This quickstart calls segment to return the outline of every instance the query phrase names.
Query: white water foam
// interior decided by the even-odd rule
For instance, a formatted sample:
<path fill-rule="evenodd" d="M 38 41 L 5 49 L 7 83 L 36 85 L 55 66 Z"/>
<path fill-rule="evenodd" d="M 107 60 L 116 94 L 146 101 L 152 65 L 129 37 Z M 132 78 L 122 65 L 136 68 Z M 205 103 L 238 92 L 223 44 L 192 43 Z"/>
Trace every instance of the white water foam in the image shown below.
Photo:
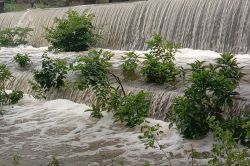
<path fill-rule="evenodd" d="M 21 155 L 21 165 L 45 165 L 52 155 L 56 155 L 60 162 L 66 165 L 111 165 L 113 159 L 114 163 L 124 161 L 125 165 L 143 165 L 145 161 L 149 161 L 153 164 L 161 165 L 165 165 L 166 160 L 160 158 L 164 156 L 159 149 L 149 149 L 145 150 L 143 142 L 138 137 L 140 134 L 140 127 L 130 129 L 119 123 L 115 123 L 111 113 L 104 113 L 104 117 L 99 120 L 91 118 L 89 112 L 84 111 L 90 108 L 83 104 L 78 104 L 67 100 L 61 99 L 49 101 L 40 101 L 36 100 L 29 95 L 25 95 L 24 99 L 12 107 L 6 107 L 6 111 L 4 116 L 0 118 L 0 152 L 1 156 L 0 159 L 1 163 L 8 165 L 12 162 L 12 157 L 16 154 Z M 187 163 L 190 161 L 188 154 L 184 154 L 184 150 L 191 150 L 191 143 L 198 151 L 206 151 L 210 150 L 211 144 L 211 136 L 197 141 L 191 141 L 183 139 L 175 129 L 168 129 L 168 123 L 159 120 L 147 119 L 153 124 L 160 124 L 164 133 L 160 138 L 159 142 L 163 145 L 166 152 L 171 152 L 178 157 L 173 159 L 173 163 L 176 165 Z"/>
<path fill-rule="evenodd" d="M 18 104 L 12 107 L 6 107 L 7 112 L 0 120 L 0 162 L 4 165 L 12 165 L 13 156 L 18 153 L 21 157 L 21 165 L 26 166 L 41 165 L 45 165 L 53 154 L 57 157 L 62 165 L 75 165 L 80 166 L 91 165 L 112 165 L 112 159 L 115 165 L 119 165 L 120 161 L 124 161 L 124 165 L 144 165 L 145 161 L 149 161 L 153 164 L 158 165 L 166 165 L 166 160 L 162 159 L 163 153 L 158 149 L 151 149 L 145 150 L 144 145 L 138 138 L 140 134 L 140 127 L 134 129 L 130 129 L 118 123 L 113 123 L 112 113 L 104 113 L 104 117 L 100 120 L 92 119 L 89 112 L 83 112 L 90 107 L 83 104 L 78 104 L 68 100 L 61 99 L 49 101 L 38 101 L 25 94 L 25 98 Z M 174 153 L 173 165 L 190 165 L 189 153 L 185 154 L 185 150 L 190 152 L 191 144 L 197 150 L 203 152 L 210 151 L 212 142 L 211 135 L 201 140 L 186 140 L 181 137 L 175 129 L 168 129 L 169 123 L 157 120 L 147 119 L 154 124 L 159 123 L 163 126 L 164 134 L 161 136 L 160 143 L 164 145 L 164 151 Z M 30 46 L 21 46 L 13 48 L 0 48 L 0 63 L 5 63 L 13 72 L 20 72 L 19 68 L 13 61 L 13 57 L 18 53 L 28 53 L 33 62 L 31 70 L 41 67 L 41 57 L 43 53 L 48 48 L 34 48 Z M 219 57 L 219 53 L 209 51 L 186 49 L 180 49 L 176 56 L 176 61 L 177 65 L 187 67 L 187 63 L 191 63 L 197 60 L 205 60 L 213 63 L 215 58 Z M 249 84 L 250 55 L 236 55 L 241 66 L 245 66 L 244 70 L 247 74 L 242 82 L 240 91 L 243 96 L 250 100 L 250 91 Z M 51 58 L 67 58 L 70 60 L 75 58 L 79 55 L 86 55 L 87 51 L 78 53 L 62 53 L 58 54 L 48 53 Z M 118 67 L 122 62 L 121 58 L 127 51 L 110 50 L 116 55 L 112 59 L 113 67 Z M 140 60 L 143 61 L 145 51 L 136 51 L 140 55 Z M 200 165 L 208 160 L 199 160 Z"/>

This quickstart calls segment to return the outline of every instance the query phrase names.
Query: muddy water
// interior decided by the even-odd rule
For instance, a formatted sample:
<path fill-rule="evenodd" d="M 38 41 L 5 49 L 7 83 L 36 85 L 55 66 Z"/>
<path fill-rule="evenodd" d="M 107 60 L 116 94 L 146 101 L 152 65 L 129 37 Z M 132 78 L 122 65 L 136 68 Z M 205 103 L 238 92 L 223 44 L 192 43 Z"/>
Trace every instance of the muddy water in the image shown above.
<path fill-rule="evenodd" d="M 11 107 L 5 107 L 6 112 L 4 116 L 0 118 L 0 161 L 1 165 L 13 165 L 13 157 L 16 155 L 20 157 L 20 165 L 25 166 L 46 165 L 52 156 L 56 156 L 61 165 L 94 166 L 118 165 L 122 162 L 126 165 L 139 166 L 148 161 L 155 165 L 166 165 L 167 161 L 162 152 L 158 149 L 151 149 L 145 150 L 143 143 L 137 138 L 140 134 L 140 127 L 133 129 L 129 129 L 118 123 L 113 123 L 112 114 L 105 113 L 103 118 L 99 121 L 91 118 L 89 112 L 83 112 L 89 108 L 86 104 L 93 102 L 93 94 L 90 92 L 82 92 L 72 89 L 69 90 L 64 89 L 52 92 L 49 97 L 50 101 L 38 101 L 27 95 L 20 103 Z M 16 48 L 1 48 L 0 53 L 0 63 L 6 64 L 11 70 L 16 77 L 16 80 L 10 82 L 7 86 L 11 89 L 20 89 L 28 93 L 32 93 L 27 81 L 32 78 L 32 70 L 41 68 L 41 57 L 43 53 L 47 48 L 37 48 L 20 46 Z M 160 123 L 164 132 L 160 139 L 160 143 L 164 146 L 164 151 L 175 153 L 172 161 L 172 165 L 191 165 L 190 153 L 191 145 L 200 152 L 208 152 L 211 148 L 211 134 L 201 140 L 192 141 L 183 139 L 175 129 L 168 129 L 169 123 L 160 120 L 148 119 L 153 124 Z M 158 86 L 151 84 L 147 84 L 140 80 L 138 81 L 125 83 L 127 91 L 131 91 L 143 89 L 152 92 L 151 116 L 160 119 L 165 119 L 166 113 L 171 105 L 175 97 L 182 94 L 183 87 L 173 89 L 169 89 L 164 86 Z M 249 84 L 250 55 L 236 55 L 240 65 L 245 66 L 244 70 L 247 75 L 244 77 L 239 90 L 242 97 L 236 109 L 242 111 L 249 111 L 250 89 Z M 205 60 L 211 62 L 220 54 L 210 51 L 204 51 L 188 49 L 181 49 L 176 58 L 177 65 L 187 67 L 186 63 L 190 63 L 196 60 Z M 28 53 L 32 61 L 31 67 L 25 70 L 19 68 L 12 60 L 16 53 Z M 56 54 L 48 53 L 51 58 L 66 58 L 70 61 L 79 55 L 86 55 L 87 52 L 79 53 L 66 53 Z M 121 57 L 127 51 L 121 51 L 111 50 L 115 55 L 112 60 L 114 69 L 117 69 L 121 62 Z M 197 160 L 199 166 L 206 163 L 206 159 Z M 139 60 L 144 61 L 143 52 L 137 51 L 141 55 Z"/>
<path fill-rule="evenodd" d="M 98 166 L 119 165 L 122 161 L 125 165 L 134 166 L 139 166 L 148 161 L 156 165 L 166 165 L 166 158 L 162 159 L 163 153 L 158 149 L 149 149 L 145 150 L 143 142 L 139 140 L 140 131 L 140 127 L 134 129 L 130 129 L 118 123 L 114 123 L 111 114 L 105 113 L 101 120 L 91 119 L 89 112 L 83 112 L 90 107 L 83 104 L 78 104 L 71 101 L 62 99 L 47 101 L 38 101 L 27 95 L 26 94 L 25 98 L 16 105 L 12 107 L 6 107 L 6 111 L 4 116 L 0 118 L 0 160 L 1 166 L 13 165 L 13 157 L 16 155 L 20 157 L 20 166 L 28 166 L 47 165 L 52 156 L 56 156 L 61 165 L 90 166 Z M 182 139 L 178 134 L 175 129 L 168 130 L 168 123 L 158 120 L 148 119 L 153 124 L 159 123 L 163 128 L 164 133 L 160 138 L 159 142 L 163 145 L 166 152 L 172 152 L 175 156 L 172 160 L 172 165 L 189 165 L 191 161 L 189 157 L 190 154 L 184 152 L 191 150 L 191 144 L 198 150 L 202 152 L 208 151 L 211 146 L 211 136 L 198 141 L 190 141 Z M 207 160 L 199 160 L 198 163 L 203 163 Z"/>

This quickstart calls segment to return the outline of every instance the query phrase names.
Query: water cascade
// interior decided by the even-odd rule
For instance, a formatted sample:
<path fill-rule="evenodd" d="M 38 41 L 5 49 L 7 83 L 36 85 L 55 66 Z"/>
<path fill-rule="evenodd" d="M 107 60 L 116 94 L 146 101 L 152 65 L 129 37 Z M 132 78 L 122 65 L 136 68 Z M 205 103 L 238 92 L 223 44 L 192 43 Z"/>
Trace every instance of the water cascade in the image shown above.
<path fill-rule="evenodd" d="M 94 23 L 97 27 L 96 32 L 103 35 L 103 39 L 98 43 L 98 47 L 115 49 L 136 50 L 142 50 L 147 48 L 146 41 L 155 33 L 159 33 L 167 39 L 181 44 L 183 48 L 206 49 L 220 52 L 227 51 L 232 51 L 238 53 L 249 53 L 250 43 L 250 1 L 244 0 L 148 0 L 148 1 L 102 5 L 91 5 L 72 7 L 70 8 L 81 12 L 88 10 L 95 15 Z M 34 28 L 33 33 L 29 40 L 31 45 L 40 46 L 44 46 L 49 45 L 43 37 L 44 27 L 48 27 L 53 26 L 54 17 L 64 17 L 69 8 L 53 9 L 37 9 L 20 12 L 0 14 L 0 29 L 17 26 L 25 27 L 28 26 Z"/>
<path fill-rule="evenodd" d="M 15 48 L 3 48 L 0 51 L 0 63 L 6 64 L 11 70 L 15 78 L 7 83 L 7 89 L 18 89 L 22 91 L 27 94 L 33 94 L 31 86 L 28 82 L 33 79 L 32 70 L 41 68 L 41 57 L 45 48 L 21 47 L 17 47 Z M 144 90 L 151 93 L 151 101 L 150 116 L 157 119 L 166 120 L 168 111 L 169 111 L 174 100 L 177 96 L 182 95 L 184 87 L 182 84 L 181 87 L 168 89 L 166 86 L 157 86 L 154 84 L 146 84 L 142 81 L 130 82 L 122 81 L 124 86 L 127 93 L 142 90 Z M 54 89 L 47 93 L 47 100 L 60 99 L 67 99 L 79 103 L 83 103 L 91 106 L 95 99 L 93 92 L 89 91 L 80 91 L 70 85 L 58 90 Z M 217 56 L 218 58 L 218 53 L 210 51 L 197 51 L 189 49 L 181 49 L 176 57 L 177 65 L 183 66 L 186 68 L 185 64 L 195 61 L 196 59 L 201 60 L 205 60 L 212 62 Z M 241 96 L 234 108 L 234 113 L 239 114 L 243 111 L 249 111 L 250 101 L 250 88 L 249 86 L 250 74 L 248 74 L 244 77 L 245 79 L 241 83 L 240 89 L 239 89 Z M 17 53 L 28 53 L 32 61 L 32 66 L 28 69 L 25 70 L 18 67 L 17 64 L 13 63 L 13 57 Z M 115 55 L 112 59 L 113 66 L 113 70 L 118 71 L 117 68 L 121 62 L 121 56 L 127 52 L 125 51 L 112 51 Z M 244 55 L 236 55 L 240 63 L 245 66 L 245 73 L 249 73 L 250 67 L 250 58 L 248 54 Z M 67 58 L 72 60 L 77 57 L 72 53 L 68 53 L 52 54 L 50 51 L 49 56 L 53 58 Z M 72 81 L 74 78 L 71 72 L 68 77 L 68 80 Z M 121 79 L 123 78 L 121 73 L 116 73 Z M 140 58 L 143 59 L 142 52 L 137 52 L 141 54 Z M 87 53 L 85 52 L 80 53 L 84 55 Z"/>

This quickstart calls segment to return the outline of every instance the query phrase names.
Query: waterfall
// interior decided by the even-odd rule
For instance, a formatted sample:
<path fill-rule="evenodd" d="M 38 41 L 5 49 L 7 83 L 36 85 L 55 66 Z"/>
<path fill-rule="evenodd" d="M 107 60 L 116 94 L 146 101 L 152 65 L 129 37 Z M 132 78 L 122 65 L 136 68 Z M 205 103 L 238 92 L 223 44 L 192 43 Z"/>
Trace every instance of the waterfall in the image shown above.
<path fill-rule="evenodd" d="M 172 104 L 175 98 L 180 95 L 180 93 L 173 91 L 162 91 L 162 89 L 155 90 L 151 90 L 149 86 L 147 89 L 146 89 L 130 87 L 125 85 L 125 89 L 127 93 L 143 90 L 149 92 L 151 97 L 151 101 L 150 116 L 151 117 L 163 120 L 166 120 L 168 111 L 169 111 Z M 64 87 L 60 89 L 52 89 L 47 95 L 47 100 L 60 99 L 67 99 L 78 103 L 82 103 L 86 104 L 90 106 L 94 103 L 95 99 L 95 96 L 93 92 L 88 90 L 84 91 L 81 91 L 71 87 Z M 14 72 L 13 75 L 15 78 L 7 83 L 6 88 L 7 89 L 11 89 L 22 90 L 24 93 L 29 94 L 33 94 L 31 86 L 28 82 L 30 79 L 31 81 L 33 76 L 31 72 Z"/>
<path fill-rule="evenodd" d="M 182 95 L 182 93 L 177 91 L 167 91 L 161 88 L 157 89 L 152 89 L 152 87 L 148 86 L 141 88 L 137 88 L 130 86 L 125 86 L 126 93 L 134 92 L 138 91 L 143 90 L 150 93 L 151 104 L 150 105 L 150 117 L 157 119 L 163 120 L 167 120 L 169 111 L 170 111 L 176 97 Z M 52 89 L 47 95 L 47 100 L 60 99 L 67 99 L 78 103 L 82 103 L 86 104 L 90 106 L 95 102 L 95 96 L 93 92 L 88 90 L 84 91 L 81 91 L 75 88 L 69 87 L 66 86 L 60 89 Z M 9 81 L 6 88 L 9 89 L 16 89 L 21 90 L 25 93 L 32 94 L 32 89 L 28 82 L 30 80 L 32 80 L 33 75 L 29 72 L 14 72 L 13 74 L 16 79 Z M 246 100 L 238 99 L 233 109 L 235 111 L 230 111 L 235 115 L 239 115 L 246 111 L 249 111 L 250 101 L 245 99 Z"/>
<path fill-rule="evenodd" d="M 181 93 L 174 91 L 164 91 L 161 89 L 151 89 L 154 87 L 147 87 L 139 88 L 127 86 L 125 86 L 125 89 L 127 93 L 141 90 L 148 91 L 151 95 L 151 100 L 150 117 L 157 118 L 157 119 L 166 120 L 167 118 L 167 114 L 175 98 L 181 94 Z M 47 100 L 60 99 L 67 99 L 78 103 L 82 103 L 86 104 L 90 106 L 94 103 L 95 99 L 95 96 L 93 92 L 88 90 L 84 91 L 81 91 L 71 87 L 65 87 L 58 89 L 52 89 L 47 95 Z M 18 72 L 14 71 L 12 75 L 16 78 L 15 79 L 7 82 L 7 84 L 6 88 L 9 89 L 15 89 L 22 90 L 24 93 L 29 94 L 33 94 L 32 89 L 28 82 L 33 79 L 33 76 L 31 72 Z"/>
<path fill-rule="evenodd" d="M 55 16 L 61 19 L 70 8 L 80 12 L 87 11 L 95 14 L 94 25 L 95 23 L 97 33 L 102 35 L 103 39 L 98 42 L 98 47 L 115 49 L 134 50 L 143 50 L 147 48 L 146 41 L 150 39 L 154 33 L 159 33 L 167 39 L 175 42 L 186 48 L 203 49 L 207 49 L 220 52 L 227 51 L 231 51 L 237 53 L 249 53 L 250 41 L 250 1 L 246 0 L 150 0 L 139 2 L 98 5 L 91 5 L 61 8 L 43 9 L 35 9 L 22 12 L 8 13 L 0 14 L 0 29 L 17 26 L 35 28 L 29 40 L 30 44 L 37 46 L 44 46 L 48 45 L 47 41 L 43 38 L 44 28 L 53 26 Z"/>

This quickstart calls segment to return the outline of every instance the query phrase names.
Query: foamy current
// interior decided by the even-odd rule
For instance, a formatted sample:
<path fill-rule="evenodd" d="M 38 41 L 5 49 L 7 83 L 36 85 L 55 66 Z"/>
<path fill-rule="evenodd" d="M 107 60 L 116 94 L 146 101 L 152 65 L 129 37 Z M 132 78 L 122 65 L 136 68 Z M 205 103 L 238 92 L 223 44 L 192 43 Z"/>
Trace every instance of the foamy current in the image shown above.
<path fill-rule="evenodd" d="M 20 156 L 20 165 L 27 166 L 42 165 L 46 165 L 52 156 L 56 156 L 61 165 L 75 165 L 80 166 L 91 165 L 113 165 L 117 165 L 122 161 L 126 165 L 133 165 L 135 166 L 142 165 L 147 161 L 157 165 L 166 165 L 166 159 L 162 159 L 163 153 L 158 149 L 145 149 L 142 141 L 138 137 L 140 134 L 140 127 L 133 129 L 128 128 L 119 123 L 113 123 L 112 114 L 108 113 L 104 113 L 104 117 L 98 121 L 98 120 L 90 118 L 90 113 L 84 111 L 90 107 L 83 104 L 78 104 L 71 101 L 62 99 L 47 101 L 40 101 L 33 99 L 30 95 L 25 95 L 24 99 L 12 107 L 5 107 L 6 111 L 4 116 L 0 118 L 0 159 L 1 165 L 12 165 L 14 155 Z M 163 145 L 166 152 L 172 152 L 175 156 L 172 160 L 173 165 L 187 165 L 191 160 L 188 153 L 183 152 L 191 150 L 191 144 L 199 151 L 206 151 L 210 150 L 211 144 L 211 136 L 197 141 L 189 141 L 181 138 L 175 129 L 168 129 L 168 123 L 159 120 L 147 119 L 153 124 L 160 124 L 164 133 L 161 137 L 159 142 Z M 202 160 L 199 162 L 206 162 Z"/>
<path fill-rule="evenodd" d="M 82 93 L 78 91 L 71 91 L 63 90 L 63 92 L 57 92 L 51 93 L 50 101 L 43 101 L 35 100 L 32 96 L 26 95 L 17 105 L 5 107 L 6 112 L 4 116 L 0 118 L 0 165 L 12 165 L 14 155 L 20 156 L 20 165 L 25 166 L 46 165 L 52 156 L 56 156 L 61 165 L 89 166 L 102 165 L 100 166 L 113 165 L 118 165 L 122 162 L 126 165 L 137 166 L 143 165 L 147 161 L 154 165 L 167 165 L 167 160 L 163 158 L 163 153 L 158 149 L 145 149 L 144 143 L 139 140 L 140 131 L 140 127 L 130 129 L 119 123 L 113 123 L 112 113 L 104 113 L 104 117 L 99 120 L 90 118 L 90 113 L 84 111 L 90 108 L 86 104 L 91 105 L 93 93 Z M 30 46 L 22 46 L 14 48 L 0 48 L 0 63 L 6 64 L 17 78 L 14 82 L 9 83 L 9 87 L 19 88 L 27 93 L 31 91 L 27 81 L 32 78 L 32 71 L 41 67 L 42 53 L 48 49 L 46 47 L 38 48 L 34 48 Z M 169 123 L 160 120 L 148 119 L 152 124 L 160 123 L 164 132 L 159 141 L 164 147 L 164 151 L 173 153 L 172 165 L 191 165 L 190 151 L 192 146 L 199 152 L 206 152 L 211 149 L 212 141 L 211 134 L 201 140 L 194 141 L 183 139 L 174 128 L 168 129 Z M 151 117 L 159 119 L 165 119 L 165 115 L 172 103 L 174 98 L 182 93 L 183 88 L 171 90 L 167 90 L 163 87 L 157 87 L 143 83 L 138 83 L 128 82 L 125 87 L 130 91 L 137 89 L 145 89 L 150 91 L 154 94 L 151 105 Z M 191 63 L 197 60 L 205 60 L 213 63 L 215 58 L 219 57 L 219 53 L 211 51 L 207 51 L 187 49 L 180 49 L 176 56 L 176 63 L 180 66 L 187 67 L 187 63 Z M 241 66 L 245 66 L 244 71 L 246 75 L 240 85 L 239 91 L 243 99 L 239 106 L 245 111 L 249 111 L 250 89 L 249 83 L 250 79 L 250 55 L 235 55 Z M 28 53 L 32 61 L 32 66 L 26 70 L 20 69 L 13 61 L 13 57 L 18 53 Z M 47 53 L 51 58 L 67 58 L 70 62 L 79 55 L 86 55 L 87 51 L 78 53 L 59 53 L 59 54 Z M 113 67 L 117 69 L 122 62 L 120 57 L 128 51 L 109 50 L 116 54 L 112 59 Z M 145 51 L 136 51 L 140 55 L 140 60 L 143 61 Z M 198 165 L 202 165 L 206 163 L 207 159 L 197 160 Z"/>

